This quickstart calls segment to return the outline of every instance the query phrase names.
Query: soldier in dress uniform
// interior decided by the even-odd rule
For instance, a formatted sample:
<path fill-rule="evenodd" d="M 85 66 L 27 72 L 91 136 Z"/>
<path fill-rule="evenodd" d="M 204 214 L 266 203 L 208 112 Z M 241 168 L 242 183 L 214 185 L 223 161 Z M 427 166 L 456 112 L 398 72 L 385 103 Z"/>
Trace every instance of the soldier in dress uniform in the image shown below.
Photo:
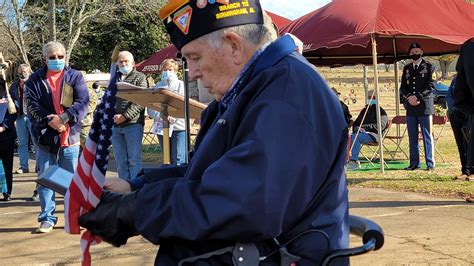
<path fill-rule="evenodd" d="M 420 126 L 423 137 L 423 143 L 427 168 L 425 169 L 432 172 L 435 168 L 435 163 L 433 155 L 434 145 L 432 134 L 432 116 L 434 113 L 434 98 L 432 92 L 435 85 L 435 77 L 433 65 L 422 58 L 423 52 L 419 43 L 412 43 L 409 48 L 409 54 L 413 62 L 408 64 L 404 67 L 400 91 L 402 95 L 404 106 L 406 110 L 406 121 L 409 138 L 410 152 L 410 157 L 409 166 L 404 170 L 415 170 L 420 168 L 420 160 L 418 136 L 419 134 L 418 125 Z"/>

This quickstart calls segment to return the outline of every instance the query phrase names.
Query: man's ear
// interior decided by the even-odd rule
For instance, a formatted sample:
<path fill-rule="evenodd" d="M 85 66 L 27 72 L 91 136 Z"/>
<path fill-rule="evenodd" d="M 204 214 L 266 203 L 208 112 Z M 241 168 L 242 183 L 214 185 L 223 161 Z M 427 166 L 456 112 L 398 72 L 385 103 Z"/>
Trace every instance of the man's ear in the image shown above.
<path fill-rule="evenodd" d="M 228 43 L 230 47 L 234 64 L 239 65 L 243 64 L 245 60 L 245 44 L 244 40 L 240 36 L 233 32 L 226 32 L 224 36 L 224 41 Z"/>

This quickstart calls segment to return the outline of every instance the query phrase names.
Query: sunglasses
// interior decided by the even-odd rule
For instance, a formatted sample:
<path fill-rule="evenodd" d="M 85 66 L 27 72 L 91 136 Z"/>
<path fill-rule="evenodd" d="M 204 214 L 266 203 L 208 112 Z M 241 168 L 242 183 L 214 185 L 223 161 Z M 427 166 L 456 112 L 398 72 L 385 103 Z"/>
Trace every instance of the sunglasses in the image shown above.
<path fill-rule="evenodd" d="M 52 56 L 48 57 L 49 60 L 64 59 L 64 55 L 60 55 L 56 56 Z"/>

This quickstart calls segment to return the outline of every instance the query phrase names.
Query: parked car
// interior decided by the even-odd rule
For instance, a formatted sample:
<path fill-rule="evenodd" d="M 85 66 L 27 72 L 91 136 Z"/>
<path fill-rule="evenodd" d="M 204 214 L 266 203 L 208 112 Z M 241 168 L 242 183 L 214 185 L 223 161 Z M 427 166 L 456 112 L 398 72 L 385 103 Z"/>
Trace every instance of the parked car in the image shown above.
<path fill-rule="evenodd" d="M 440 82 L 436 81 L 435 86 L 435 90 L 433 91 L 434 97 L 434 104 L 438 105 L 445 109 L 447 108 L 446 101 L 446 96 L 449 88 L 450 87 Z"/>
<path fill-rule="evenodd" d="M 446 96 L 448 92 L 449 86 L 446 85 L 440 82 L 436 81 L 435 85 L 435 89 L 433 90 L 434 100 L 434 104 L 437 105 L 438 105 L 445 109 L 447 108 L 446 100 Z M 400 102 L 403 103 L 404 99 L 402 95 L 400 93 Z"/>

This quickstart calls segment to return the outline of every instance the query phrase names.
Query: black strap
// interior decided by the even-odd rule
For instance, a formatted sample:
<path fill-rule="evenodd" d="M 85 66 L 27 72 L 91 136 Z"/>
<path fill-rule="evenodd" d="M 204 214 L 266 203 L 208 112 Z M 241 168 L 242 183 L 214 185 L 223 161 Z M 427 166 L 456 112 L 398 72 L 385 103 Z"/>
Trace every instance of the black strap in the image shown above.
<path fill-rule="evenodd" d="M 233 261 L 233 265 L 238 266 L 254 266 L 259 264 L 260 258 L 259 251 L 254 243 L 249 243 L 245 244 L 243 243 L 236 243 L 236 245 L 209 252 L 201 255 L 191 257 L 184 259 L 179 262 L 178 266 L 182 266 L 185 263 L 192 263 L 198 260 L 205 259 L 215 256 L 219 256 L 228 253 L 232 254 Z"/>

